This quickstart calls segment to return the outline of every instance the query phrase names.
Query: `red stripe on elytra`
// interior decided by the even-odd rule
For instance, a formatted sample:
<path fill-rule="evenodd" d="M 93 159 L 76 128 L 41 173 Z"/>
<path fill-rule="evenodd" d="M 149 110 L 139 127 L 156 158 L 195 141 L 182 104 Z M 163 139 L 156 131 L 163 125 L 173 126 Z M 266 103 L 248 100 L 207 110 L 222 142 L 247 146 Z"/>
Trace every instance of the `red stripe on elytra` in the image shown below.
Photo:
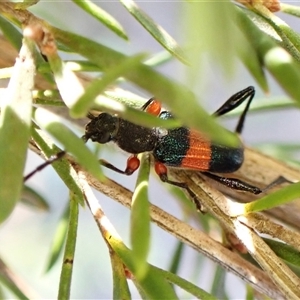
<path fill-rule="evenodd" d="M 210 163 L 211 157 L 211 145 L 208 139 L 207 139 L 198 132 L 196 131 L 191 130 L 189 133 L 189 148 L 185 156 L 182 161 L 180 166 L 184 168 L 194 169 L 202 171 L 206 171 L 209 170 Z"/>

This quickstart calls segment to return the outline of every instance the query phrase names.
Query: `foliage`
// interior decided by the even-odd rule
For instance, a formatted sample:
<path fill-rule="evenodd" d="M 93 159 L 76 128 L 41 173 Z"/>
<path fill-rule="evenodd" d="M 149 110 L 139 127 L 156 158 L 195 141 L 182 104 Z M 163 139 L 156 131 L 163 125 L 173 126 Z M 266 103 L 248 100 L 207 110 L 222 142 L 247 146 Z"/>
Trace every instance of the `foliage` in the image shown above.
<path fill-rule="evenodd" d="M 260 1 L 254 1 L 246 7 L 227 1 L 218 2 L 192 1 L 183 2 L 180 22 L 184 25 L 182 31 L 187 40 L 183 48 L 132 0 L 119 0 L 124 7 L 164 49 L 164 53 L 150 58 L 146 53 L 128 55 L 79 34 L 58 28 L 59 20 L 53 26 L 49 20 L 40 19 L 31 12 L 32 5 L 43 6 L 38 1 L 0 2 L 0 25 L 3 35 L 19 53 L 15 65 L 1 61 L 0 78 L 10 78 L 7 88 L 1 90 L 0 142 L 2 146 L 0 150 L 0 221 L 4 222 L 9 217 L 22 197 L 32 206 L 48 209 L 47 201 L 23 181 L 26 150 L 30 149 L 45 159 L 52 158 L 63 149 L 68 155 L 53 163 L 53 167 L 68 189 L 70 206 L 62 215 L 47 268 L 48 273 L 58 262 L 64 251 L 58 290 L 58 299 L 70 299 L 77 235 L 79 205 L 89 207 L 109 251 L 114 285 L 112 293 L 114 298 L 131 299 L 131 293 L 127 279 L 132 279 L 141 297 L 149 299 L 175 299 L 181 297 L 175 286 L 200 299 L 228 298 L 224 283 L 227 269 L 243 279 L 247 285 L 247 298 L 252 299 L 255 292 L 259 292 L 271 298 L 299 299 L 298 259 L 300 246 L 298 201 L 291 202 L 300 197 L 299 183 L 290 184 L 274 192 L 271 188 L 267 195 L 247 204 L 254 196 L 212 185 L 197 173 L 183 170 L 169 170 L 172 177 L 181 182 L 186 182 L 199 199 L 207 212 L 206 216 L 196 212 L 184 195 L 176 189 L 171 191 L 180 202 L 186 219 L 182 222 L 153 205 L 149 204 L 148 195 L 149 159 L 145 154 L 141 159 L 142 164 L 133 193 L 102 174 L 97 157 L 74 132 L 89 111 L 107 111 L 144 126 L 160 126 L 169 128 L 183 124 L 202 131 L 216 142 L 234 146 L 239 138 L 218 124 L 199 104 L 192 90 L 199 77 L 198 70 L 208 56 L 227 72 L 233 73 L 235 62 L 241 61 L 264 92 L 270 90 L 265 72 L 269 72 L 290 98 L 263 102 L 252 109 L 264 113 L 273 109 L 298 108 L 300 99 L 300 36 L 272 12 L 280 5 L 266 6 Z M 247 148 L 245 164 L 234 176 L 260 187 L 266 186 L 276 178 L 284 177 L 293 183 L 300 180 L 300 170 L 253 150 Z M 217 268 L 211 291 L 207 291 L 178 275 L 180 265 L 184 264 L 184 245 L 189 245 L 225 269 Z M 148 255 L 151 247 L 150 220 L 179 239 L 178 246 L 172 258 L 171 270 L 167 271 L 150 264 Z M 131 249 L 117 232 L 97 200 L 91 187 L 132 209 L 131 216 Z M 177 120 L 162 120 L 146 114 L 137 109 L 145 102 L 143 98 L 122 88 L 125 83 L 135 84 L 143 91 L 156 96 L 175 113 Z M 78 7 L 104 25 L 121 39 L 131 40 L 120 22 L 99 6 L 89 1 L 73 1 Z M 0 260 L 0 282 L 19 298 L 33 298 L 32 290 L 20 284 L 20 279 L 14 276 L 7 265 Z M 157 71 L 157 66 L 176 59 L 186 70 L 188 83 L 179 83 Z M 290 160 L 291 152 L 299 151 L 299 144 L 291 145 L 272 145 L 273 149 L 279 149 L 283 160 Z M 299 7 L 281 4 L 281 10 L 299 17 Z M 70 52 L 80 56 L 79 61 L 62 59 Z M 192 220 L 203 230 L 197 230 L 187 224 Z M 222 245 L 213 239 L 217 227 L 219 240 L 223 239 Z M 275 240 L 264 241 L 261 234 L 267 234 Z M 9 45 L 3 40 L 2 48 L 7 53 Z M 67 119 L 73 124 L 71 130 L 66 124 Z M 256 214 L 263 211 L 268 214 Z"/>

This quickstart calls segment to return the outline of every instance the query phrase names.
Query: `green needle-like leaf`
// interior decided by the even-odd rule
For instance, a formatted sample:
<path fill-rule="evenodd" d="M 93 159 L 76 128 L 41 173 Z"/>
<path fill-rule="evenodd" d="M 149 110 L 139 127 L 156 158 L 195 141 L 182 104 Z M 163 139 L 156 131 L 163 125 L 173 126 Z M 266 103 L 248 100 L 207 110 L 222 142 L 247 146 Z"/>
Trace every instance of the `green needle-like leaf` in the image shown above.
<path fill-rule="evenodd" d="M 83 207 L 84 204 L 84 200 L 80 186 L 78 184 L 78 179 L 74 173 L 69 163 L 63 158 L 59 161 L 53 162 L 52 165 L 60 177 L 68 188 L 72 191 L 78 196 L 79 202 Z M 40 130 L 32 129 L 32 136 L 35 142 L 42 151 L 47 158 L 51 158 L 49 157 L 54 156 L 62 150 L 49 141 L 48 136 L 46 137 Z"/>
<path fill-rule="evenodd" d="M 137 68 L 131 70 L 125 77 L 148 91 L 162 101 L 166 103 L 178 118 L 181 118 L 188 126 L 205 132 L 211 135 L 212 138 L 226 144 L 236 144 L 238 140 L 235 135 L 229 132 L 214 122 L 212 117 L 207 114 L 198 104 L 195 96 L 190 90 L 180 83 L 172 81 L 144 64 L 140 64 Z M 80 54 L 86 57 L 101 68 L 107 70 L 121 63 L 127 57 L 116 51 L 81 36 L 57 29 L 53 27 L 53 32 L 58 41 L 64 44 Z"/>
<path fill-rule="evenodd" d="M 60 58 L 57 53 L 56 53 L 48 57 L 49 63 L 54 75 L 55 81 L 61 96 L 63 100 L 67 107 L 72 108 L 76 102 L 79 97 L 84 93 L 84 89 L 82 83 L 72 70 Z"/>
<path fill-rule="evenodd" d="M 22 190 L 21 201 L 21 202 L 30 207 L 31 207 L 42 210 L 47 211 L 49 210 L 49 205 L 45 199 L 38 193 L 33 189 L 28 186 L 24 185 Z"/>
<path fill-rule="evenodd" d="M 297 266 L 299 269 L 300 265 L 300 252 L 288 245 L 281 242 L 265 238 L 264 240 L 278 256 L 284 260 L 292 265 Z"/>
<path fill-rule="evenodd" d="M 261 61 L 263 61 L 266 67 L 271 73 L 279 83 L 293 99 L 299 102 L 300 96 L 300 87 L 298 83 L 300 76 L 300 69 L 299 65 L 287 51 L 277 45 L 268 35 L 263 32 L 239 9 L 237 9 L 237 15 L 238 21 L 242 30 L 247 38 L 252 44 L 258 54 Z"/>
<path fill-rule="evenodd" d="M 140 9 L 134 1 L 130 0 L 119 0 L 124 6 L 137 20 L 162 46 L 174 56 L 182 62 L 186 64 L 189 64 L 183 52 L 173 38 L 161 27 L 155 23 L 153 19 L 148 16 L 145 12 Z"/>
<path fill-rule="evenodd" d="M 147 271 L 143 279 L 136 277 L 134 282 L 138 285 L 138 289 L 143 291 L 143 294 L 146 295 L 147 299 L 178 299 L 175 292 L 168 281 L 166 280 L 161 272 L 149 266 Z M 137 271 L 135 263 L 135 259 L 132 251 L 125 246 L 120 239 L 114 236 L 112 232 L 107 232 L 106 240 L 117 254 L 122 260 L 131 273 L 135 276 Z"/>
<path fill-rule="evenodd" d="M 63 250 L 64 243 L 65 243 L 68 225 L 68 218 L 70 213 L 70 209 L 69 205 L 68 205 L 59 221 L 52 243 L 51 249 L 50 250 L 50 254 L 47 266 L 46 267 L 46 272 L 48 272 L 54 266 Z"/>
<path fill-rule="evenodd" d="M 66 241 L 66 245 L 64 255 L 61 273 L 59 287 L 58 295 L 58 299 L 70 299 L 70 292 L 72 276 L 75 251 L 77 233 L 78 223 L 79 208 L 77 196 L 70 191 L 70 211 L 68 229 Z"/>
<path fill-rule="evenodd" d="M 56 138 L 59 142 L 63 144 L 67 152 L 71 153 L 75 156 L 79 163 L 83 166 L 97 178 L 100 180 L 103 180 L 103 176 L 97 159 L 85 145 L 83 141 L 80 139 L 69 129 L 62 123 L 63 121 L 54 114 L 42 108 L 38 108 L 35 112 L 35 118 L 38 124 Z"/>
<path fill-rule="evenodd" d="M 131 241 L 133 254 L 136 273 L 135 275 L 140 279 L 143 279 L 147 272 L 148 265 L 147 262 L 147 258 L 149 250 L 150 238 L 150 216 L 148 194 L 149 168 L 150 170 L 149 157 L 150 156 L 142 155 L 141 166 L 139 170 L 138 178 L 136 184 L 135 191 L 133 195 L 132 201 L 131 222 Z"/>
<path fill-rule="evenodd" d="M 171 257 L 172 259 L 169 270 L 170 272 L 175 274 L 177 273 L 180 266 L 180 263 L 182 260 L 184 249 L 184 245 L 181 241 L 178 242 L 173 255 Z"/>
<path fill-rule="evenodd" d="M 278 47 L 273 49 L 266 53 L 265 58 L 265 62 L 266 66 L 274 77 L 278 80 L 279 83 L 293 99 L 297 101 L 298 105 L 300 104 L 300 88 L 299 84 L 300 76 L 300 70 L 299 63 L 296 63 L 292 57 L 283 49 Z"/>
<path fill-rule="evenodd" d="M 294 183 L 279 190 L 269 195 L 263 197 L 258 200 L 245 204 L 245 212 L 249 213 L 252 212 L 257 212 L 272 208 L 280 205 L 285 204 L 300 197 L 300 183 Z"/>
<path fill-rule="evenodd" d="M 156 271 L 161 273 L 164 277 L 166 279 L 171 283 L 172 283 L 178 286 L 192 295 L 198 299 L 212 300 L 216 300 L 216 298 L 212 295 L 190 282 L 180 277 L 175 274 L 165 271 L 155 267 L 153 267 Z"/>
<path fill-rule="evenodd" d="M 254 289 L 251 285 L 247 284 L 246 289 L 247 287 L 246 300 L 255 300 L 254 293 L 255 295 L 254 290 Z"/>
<path fill-rule="evenodd" d="M 5 96 L 1 101 L 0 130 L 0 145 L 4 145 L 0 149 L 0 174 L 2 174 L 0 182 L 0 224 L 9 216 L 20 197 L 23 183 L 23 171 L 25 163 L 28 142 L 30 135 L 31 116 L 32 96 L 31 92 L 34 82 L 35 66 L 31 50 L 33 46 L 25 40 L 19 54 L 22 59 L 18 59 L 15 64 L 13 73 Z M 4 174 L 9 174 L 9 176 L 4 176 Z"/>
<path fill-rule="evenodd" d="M 110 251 L 110 256 L 113 275 L 113 299 L 119 299 L 130 300 L 131 298 L 130 292 L 127 280 L 125 271 L 124 269 L 125 267 L 122 261 L 114 251 Z"/>
<path fill-rule="evenodd" d="M 211 294 L 216 295 L 219 299 L 223 299 L 225 300 L 229 299 L 226 293 L 225 289 L 225 285 L 226 273 L 225 269 L 220 266 L 217 266 L 215 272 L 214 278 L 211 290 Z"/>
<path fill-rule="evenodd" d="M 31 298 L 25 293 L 28 291 L 25 291 L 27 287 L 23 285 L 24 286 L 20 286 L 19 281 L 20 283 L 20 278 L 8 267 L 4 261 L 0 258 L 0 283 L 1 281 L 0 290 L 1 288 L 0 295 L 1 299 L 5 299 L 5 297 L 1 297 L 2 291 L 2 286 L 6 287 L 19 299 L 29 300 Z"/>
<path fill-rule="evenodd" d="M 265 73 L 261 62 L 254 48 L 244 36 L 241 36 L 240 40 L 244 41 L 240 43 L 244 46 L 238 49 L 238 53 L 241 59 L 245 66 L 252 75 L 262 89 L 266 92 L 269 90 L 268 85 Z"/>
<path fill-rule="evenodd" d="M 85 92 L 78 100 L 73 106 L 71 110 L 71 114 L 75 117 L 82 117 L 86 116 L 89 109 L 92 104 L 97 96 L 105 91 L 107 87 L 115 82 L 118 78 L 131 71 L 135 67 L 139 64 L 144 57 L 144 55 L 139 55 L 131 57 L 126 59 L 119 65 L 106 72 L 100 79 L 96 79 L 86 88 Z"/>
<path fill-rule="evenodd" d="M 9 22 L 0 15 L 0 26 L 1 30 L 4 35 L 18 51 L 21 47 L 22 43 L 22 34 Z"/>
<path fill-rule="evenodd" d="M 300 7 L 298 6 L 285 3 L 280 3 L 281 9 L 281 11 L 295 16 L 298 17 L 300 17 Z"/>
<path fill-rule="evenodd" d="M 188 69 L 189 75 L 188 80 L 192 83 L 191 86 L 199 85 L 199 68 L 201 68 L 203 60 L 208 58 L 225 71 L 227 76 L 233 73 L 234 59 L 236 56 L 236 46 L 240 33 L 233 21 L 234 19 L 234 4 L 227 0 L 223 1 L 210 1 L 200 0 L 198 1 L 192 1 L 184 5 L 183 8 L 184 23 L 182 25 L 184 29 L 184 35 L 186 39 L 187 46 L 186 47 L 189 51 L 189 59 L 192 63 L 191 68 Z M 242 44 L 238 46 L 241 48 Z"/>
<path fill-rule="evenodd" d="M 119 36 L 125 39 L 126 40 L 128 40 L 128 37 L 124 29 L 120 24 L 118 21 L 105 11 L 99 7 L 99 6 L 88 0 L 83 1 L 81 0 L 73 0 L 74 4 L 75 3 L 88 13 L 106 26 Z"/>

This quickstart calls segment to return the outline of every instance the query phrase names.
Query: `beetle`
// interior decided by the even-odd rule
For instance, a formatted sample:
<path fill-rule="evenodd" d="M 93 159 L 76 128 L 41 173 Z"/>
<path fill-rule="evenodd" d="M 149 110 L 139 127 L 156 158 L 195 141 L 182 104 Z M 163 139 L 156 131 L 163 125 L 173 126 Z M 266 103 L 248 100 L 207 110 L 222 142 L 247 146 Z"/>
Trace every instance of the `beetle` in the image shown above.
<path fill-rule="evenodd" d="M 236 178 L 228 178 L 217 175 L 214 173 L 232 173 L 237 170 L 242 166 L 244 159 L 244 148 L 241 142 L 235 147 L 224 146 L 213 142 L 202 133 L 184 126 L 170 129 L 159 127 L 150 128 L 135 124 L 118 116 L 107 113 L 101 113 L 97 116 L 90 114 L 87 116 L 92 120 L 86 125 L 85 132 L 82 138 L 86 143 L 88 139 L 101 144 L 105 144 L 112 141 L 117 144 L 119 148 L 131 154 L 127 161 L 126 169 L 122 170 L 118 168 L 106 161 L 100 159 L 100 163 L 106 167 L 122 174 L 130 175 L 139 168 L 140 163 L 137 155 L 144 152 L 150 152 L 154 158 L 154 167 L 156 172 L 162 181 L 177 186 L 186 190 L 194 200 L 197 203 L 195 194 L 189 188 L 185 182 L 177 182 L 169 179 L 167 169 L 169 167 L 181 168 L 194 170 L 200 172 L 206 176 L 236 190 L 246 191 L 254 194 L 258 194 L 262 192 L 260 188 L 253 186 Z M 217 117 L 225 114 L 236 108 L 247 100 L 246 106 L 238 121 L 235 131 L 237 134 L 241 134 L 247 113 L 255 94 L 255 87 L 249 86 L 229 98 L 213 115 Z M 161 103 L 154 98 L 151 98 L 143 105 L 141 109 L 162 119 L 170 119 L 175 117 L 170 111 L 162 110 Z"/>

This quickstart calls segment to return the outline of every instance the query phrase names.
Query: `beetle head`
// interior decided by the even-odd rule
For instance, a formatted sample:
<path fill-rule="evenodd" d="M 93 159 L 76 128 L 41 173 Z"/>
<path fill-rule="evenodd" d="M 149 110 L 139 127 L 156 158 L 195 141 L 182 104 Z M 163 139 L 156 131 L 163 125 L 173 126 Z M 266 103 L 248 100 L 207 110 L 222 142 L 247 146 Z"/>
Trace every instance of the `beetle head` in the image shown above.
<path fill-rule="evenodd" d="M 107 113 L 102 113 L 96 117 L 93 117 L 90 122 L 86 125 L 85 131 L 85 135 L 82 138 L 86 143 L 90 138 L 93 142 L 97 142 L 103 144 L 107 143 L 112 140 L 113 140 L 118 130 L 119 119 Z"/>

